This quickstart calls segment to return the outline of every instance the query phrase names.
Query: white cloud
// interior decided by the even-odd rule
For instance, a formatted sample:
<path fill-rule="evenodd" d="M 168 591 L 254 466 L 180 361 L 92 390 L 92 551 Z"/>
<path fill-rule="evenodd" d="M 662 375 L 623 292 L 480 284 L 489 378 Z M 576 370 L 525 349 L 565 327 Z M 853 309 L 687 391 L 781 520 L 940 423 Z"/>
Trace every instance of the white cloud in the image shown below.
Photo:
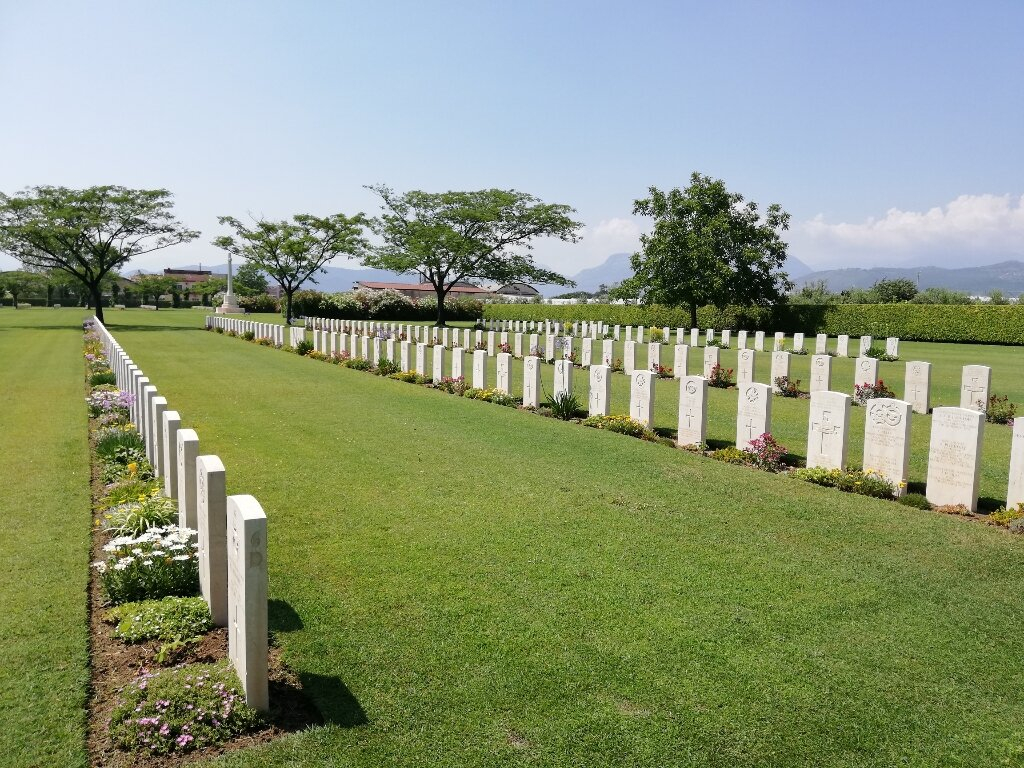
<path fill-rule="evenodd" d="M 593 228 L 588 227 L 584 233 L 584 242 L 589 242 L 594 250 L 605 251 L 609 254 L 616 251 L 635 251 L 639 246 L 640 228 L 634 220 L 623 218 L 612 218 L 599 221 Z"/>
<path fill-rule="evenodd" d="M 964 257 L 985 258 L 991 262 L 1012 258 L 1024 258 L 1024 197 L 985 195 L 961 195 L 946 205 L 919 212 L 890 208 L 882 218 L 870 218 L 861 223 L 829 223 L 820 215 L 796 228 L 792 242 L 792 254 L 817 266 L 834 265 L 839 266 L 912 265 L 962 266 Z"/>

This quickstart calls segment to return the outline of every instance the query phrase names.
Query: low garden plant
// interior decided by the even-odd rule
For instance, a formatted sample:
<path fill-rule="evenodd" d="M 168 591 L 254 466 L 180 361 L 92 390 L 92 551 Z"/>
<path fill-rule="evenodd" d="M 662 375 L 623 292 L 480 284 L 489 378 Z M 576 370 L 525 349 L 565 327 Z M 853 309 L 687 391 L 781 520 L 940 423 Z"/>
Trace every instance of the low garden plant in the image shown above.
<path fill-rule="evenodd" d="M 116 624 L 114 632 L 116 637 L 128 643 L 136 643 L 148 640 L 183 641 L 206 633 L 214 627 L 206 601 L 201 597 L 166 597 L 161 599 L 124 603 L 106 611 L 103 617 L 106 622 Z"/>
<path fill-rule="evenodd" d="M 891 482 L 879 474 L 871 470 L 852 470 L 830 469 L 817 467 L 793 469 L 790 473 L 792 477 L 823 486 L 832 487 L 848 492 L 879 498 L 894 499 L 897 489 Z"/>
<path fill-rule="evenodd" d="M 245 704 L 237 677 L 226 663 L 213 664 L 195 664 L 153 672 L 144 670 L 138 678 L 120 691 L 118 704 L 110 718 L 110 734 L 115 744 L 123 749 L 140 751 L 158 755 L 179 752 L 183 753 L 217 744 L 257 728 L 263 722 L 260 714 Z"/>
<path fill-rule="evenodd" d="M 107 486 L 106 492 L 98 504 L 100 511 L 143 498 L 152 496 L 158 493 L 161 486 L 158 480 L 151 477 L 143 479 L 137 472 L 119 482 Z"/>
<path fill-rule="evenodd" d="M 924 494 L 916 493 L 907 493 L 897 499 L 898 503 L 921 510 L 931 510 L 932 506 Z"/>
<path fill-rule="evenodd" d="M 553 417 L 562 420 L 570 420 L 581 415 L 583 409 L 580 402 L 574 394 L 563 392 L 551 397 L 545 402 L 545 406 L 549 409 Z"/>
<path fill-rule="evenodd" d="M 177 526 L 154 527 L 137 536 L 123 536 L 114 538 L 103 547 L 105 560 L 93 563 L 106 599 L 112 605 L 148 599 L 157 599 L 168 596 L 188 597 L 197 594 L 199 586 L 195 531 Z"/>
<path fill-rule="evenodd" d="M 1002 507 L 991 513 L 986 520 L 992 524 L 1013 529 L 1019 532 L 1021 528 L 1020 521 L 1024 521 L 1024 503 L 1021 503 L 1011 508 Z"/>
<path fill-rule="evenodd" d="M 643 439 L 653 439 L 654 433 L 642 423 L 624 415 L 594 415 L 586 418 L 582 422 L 584 426 L 605 430 Z"/>
<path fill-rule="evenodd" d="M 750 463 L 761 469 L 772 472 L 779 472 L 786 468 L 784 460 L 787 449 L 776 441 L 772 435 L 766 432 L 754 439 L 744 451 L 750 455 Z"/>
<path fill-rule="evenodd" d="M 734 385 L 734 373 L 733 369 L 727 369 L 716 363 L 711 370 L 708 380 L 708 385 L 712 387 L 721 388 L 728 388 Z"/>
<path fill-rule="evenodd" d="M 1015 404 L 1009 401 L 1009 397 L 1005 395 L 992 394 L 988 400 L 986 411 L 986 418 L 988 422 L 1003 424 L 1012 424 L 1015 416 Z"/>
<path fill-rule="evenodd" d="M 386 358 L 381 358 L 378 363 L 374 371 L 378 376 L 390 376 L 401 371 L 401 367 L 399 363 Z"/>
<path fill-rule="evenodd" d="M 883 380 L 879 379 L 873 384 L 856 384 L 853 400 L 853 405 L 865 405 L 868 400 L 879 398 L 895 398 L 895 393 L 890 388 L 886 386 Z"/>
<path fill-rule="evenodd" d="M 105 531 L 116 536 L 139 535 L 152 528 L 164 528 L 174 524 L 179 516 L 176 501 L 155 493 L 147 496 L 140 493 L 137 499 L 120 504 L 111 508 L 102 515 L 102 526 Z"/>
<path fill-rule="evenodd" d="M 800 388 L 801 380 L 797 379 L 792 379 L 787 376 L 780 376 L 775 379 L 776 394 L 783 397 L 794 398 L 798 398 L 805 394 Z"/>

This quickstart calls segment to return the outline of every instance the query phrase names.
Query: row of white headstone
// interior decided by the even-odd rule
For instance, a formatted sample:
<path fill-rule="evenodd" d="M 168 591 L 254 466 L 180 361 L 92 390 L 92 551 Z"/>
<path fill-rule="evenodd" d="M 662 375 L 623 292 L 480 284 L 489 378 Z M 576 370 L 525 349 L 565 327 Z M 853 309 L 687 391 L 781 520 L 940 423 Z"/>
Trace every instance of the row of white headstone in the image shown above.
<path fill-rule="evenodd" d="M 206 320 L 206 328 L 220 327 L 226 331 L 233 331 L 239 335 L 249 330 L 254 334 L 254 338 L 267 338 L 276 345 L 285 346 L 285 326 L 277 324 L 251 321 L 224 315 L 207 315 Z"/>
<path fill-rule="evenodd" d="M 131 420 L 144 440 L 146 453 L 158 477 L 163 480 L 165 496 L 177 500 L 180 526 L 198 531 L 198 554 L 201 593 L 208 605 L 215 625 L 229 628 L 229 658 L 240 679 L 247 703 L 258 709 L 268 710 L 267 518 L 259 502 L 250 495 L 226 496 L 225 467 L 217 455 L 199 455 L 199 437 L 193 429 L 182 429 L 180 413 L 168 408 L 168 403 L 100 321 L 92 319 L 99 334 L 119 388 L 132 393 Z M 225 325 L 236 331 L 242 326 Z"/>

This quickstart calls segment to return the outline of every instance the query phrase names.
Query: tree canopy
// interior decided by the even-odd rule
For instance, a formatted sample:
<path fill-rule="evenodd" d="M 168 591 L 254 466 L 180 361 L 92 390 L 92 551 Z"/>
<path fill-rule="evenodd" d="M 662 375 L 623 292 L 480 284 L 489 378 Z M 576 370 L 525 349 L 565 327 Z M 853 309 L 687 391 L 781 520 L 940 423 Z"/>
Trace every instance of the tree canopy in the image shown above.
<path fill-rule="evenodd" d="M 265 294 L 269 288 L 267 278 L 258 265 L 247 261 L 235 268 L 233 278 L 233 292 L 242 296 L 252 296 Z"/>
<path fill-rule="evenodd" d="M 316 274 L 324 272 L 324 265 L 339 255 L 361 258 L 369 245 L 362 233 L 367 220 L 362 213 L 349 217 L 342 214 L 319 217 L 306 214 L 295 215 L 291 221 L 254 220 L 254 226 L 248 226 L 231 216 L 219 217 L 219 222 L 234 230 L 234 236 L 219 236 L 212 243 L 253 265 L 280 285 L 286 301 L 286 320 L 290 324 L 292 320 L 292 297 L 296 290 L 307 281 L 316 283 Z"/>
<path fill-rule="evenodd" d="M 654 218 L 654 230 L 641 236 L 641 251 L 632 255 L 631 264 L 635 274 L 612 292 L 618 297 L 639 299 L 643 303 L 689 306 L 692 324 L 696 325 L 697 308 L 710 303 L 721 308 L 729 304 L 766 305 L 780 301 L 792 285 L 783 269 L 787 247 L 780 234 L 787 229 L 790 217 L 776 204 L 770 205 L 762 219 L 756 204 L 728 191 L 723 182 L 694 172 L 688 187 L 664 192 L 654 187 L 649 188 L 649 197 L 634 201 L 633 214 Z"/>
<path fill-rule="evenodd" d="M 105 278 L 137 256 L 194 239 L 200 233 L 185 228 L 172 214 L 171 194 L 166 190 L 143 190 L 107 185 L 78 190 L 64 187 L 44 186 L 29 188 L 11 196 L 0 193 L 0 248 L 10 253 L 31 270 L 62 270 L 77 279 L 87 290 L 96 315 L 102 320 L 102 285 Z"/>
<path fill-rule="evenodd" d="M 570 217 L 576 212 L 567 205 L 543 203 L 532 195 L 512 190 L 489 189 L 481 191 L 432 193 L 412 191 L 399 195 L 385 185 L 367 186 L 382 199 L 382 214 L 371 221 L 371 229 L 384 241 L 364 256 L 363 265 L 400 273 L 417 274 L 435 289 L 438 307 L 437 326 L 445 323 L 444 299 L 453 286 L 460 281 L 475 280 L 506 282 L 519 280 L 561 285 L 575 285 L 572 281 L 560 274 L 537 266 L 531 257 L 532 241 L 541 237 L 554 237 L 567 242 L 578 242 L 581 224 Z"/>

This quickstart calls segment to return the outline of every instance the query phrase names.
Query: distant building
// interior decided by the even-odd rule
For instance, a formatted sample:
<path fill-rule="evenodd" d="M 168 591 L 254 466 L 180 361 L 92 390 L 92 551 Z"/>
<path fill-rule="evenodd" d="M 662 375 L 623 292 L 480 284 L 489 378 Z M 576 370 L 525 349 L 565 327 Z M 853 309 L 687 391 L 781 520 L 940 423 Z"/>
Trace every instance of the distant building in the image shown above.
<path fill-rule="evenodd" d="M 192 294 L 192 286 L 196 283 L 200 283 L 215 278 L 227 279 L 227 273 L 214 273 L 209 270 L 190 270 L 165 268 L 163 271 L 164 277 L 173 277 L 184 294 Z"/>
<path fill-rule="evenodd" d="M 526 283 L 517 281 L 508 283 L 491 283 L 480 286 L 465 282 L 456 282 L 449 291 L 447 295 L 454 298 L 465 297 L 484 299 L 495 296 L 531 298 L 540 294 L 534 287 Z M 359 281 L 353 286 L 357 289 L 373 291 L 393 290 L 415 299 L 437 296 L 432 284 L 426 282 L 414 283 Z"/>

